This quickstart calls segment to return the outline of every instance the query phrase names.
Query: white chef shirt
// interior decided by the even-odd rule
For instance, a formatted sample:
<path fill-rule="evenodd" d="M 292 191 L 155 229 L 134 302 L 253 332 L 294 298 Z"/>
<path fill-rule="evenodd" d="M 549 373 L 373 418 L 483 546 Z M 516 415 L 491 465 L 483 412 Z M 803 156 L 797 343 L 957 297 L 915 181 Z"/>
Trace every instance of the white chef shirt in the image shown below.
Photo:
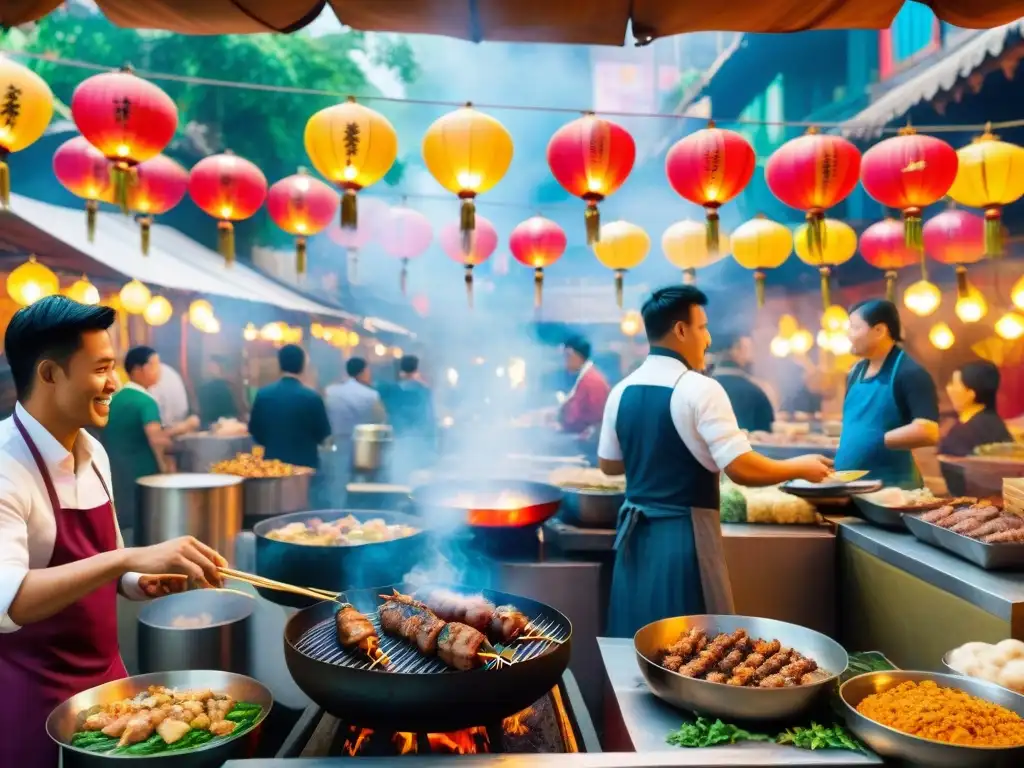
<path fill-rule="evenodd" d="M 185 420 L 189 413 L 189 406 L 187 390 L 183 380 L 179 373 L 174 368 L 162 362 L 160 368 L 161 372 L 158 382 L 147 390 L 157 402 L 163 425 L 173 425 Z"/>
<path fill-rule="evenodd" d="M 7 613 L 29 569 L 46 568 L 51 560 L 56 536 L 56 521 L 43 479 L 28 447 L 11 417 L 0 422 L 0 632 L 12 632 L 21 628 L 11 621 Z M 75 456 L 69 452 L 35 419 L 18 403 L 16 412 L 49 471 L 60 505 L 67 509 L 94 509 L 109 499 L 92 465 L 97 468 L 108 488 L 112 487 L 109 460 L 103 446 L 83 430 L 74 445 Z M 129 573 L 122 578 L 122 593 L 133 599 L 145 599 L 138 584 L 139 574 Z M 117 546 L 124 547 L 115 515 L 112 521 L 117 532 Z"/>

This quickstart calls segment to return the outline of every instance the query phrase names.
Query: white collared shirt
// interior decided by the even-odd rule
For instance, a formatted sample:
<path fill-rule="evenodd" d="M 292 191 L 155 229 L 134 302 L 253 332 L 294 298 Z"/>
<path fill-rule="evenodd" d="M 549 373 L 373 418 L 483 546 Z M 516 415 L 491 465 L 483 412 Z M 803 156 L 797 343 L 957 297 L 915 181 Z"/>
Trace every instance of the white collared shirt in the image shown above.
<path fill-rule="evenodd" d="M 11 417 L 0 422 L 0 632 L 12 632 L 21 628 L 11 621 L 7 613 L 29 569 L 46 568 L 51 560 L 56 536 L 56 521 L 43 479 L 28 447 Z M 61 507 L 69 510 L 97 508 L 109 500 L 103 484 L 111 488 L 110 462 L 103 447 L 84 431 L 80 431 L 72 455 L 33 417 L 18 403 L 16 412 L 48 469 Z M 122 592 L 133 599 L 143 599 L 144 595 L 138 585 L 139 575 L 130 573 L 122 577 Z M 123 547 L 123 541 L 114 516 L 118 547 Z M 103 479 L 102 484 L 93 469 L 94 464 Z"/>
<path fill-rule="evenodd" d="M 187 390 L 182 378 L 175 369 L 164 363 L 160 364 L 161 373 L 157 384 L 149 388 L 148 392 L 157 402 L 159 408 L 162 425 L 172 425 L 184 421 L 189 414 L 189 406 Z"/>

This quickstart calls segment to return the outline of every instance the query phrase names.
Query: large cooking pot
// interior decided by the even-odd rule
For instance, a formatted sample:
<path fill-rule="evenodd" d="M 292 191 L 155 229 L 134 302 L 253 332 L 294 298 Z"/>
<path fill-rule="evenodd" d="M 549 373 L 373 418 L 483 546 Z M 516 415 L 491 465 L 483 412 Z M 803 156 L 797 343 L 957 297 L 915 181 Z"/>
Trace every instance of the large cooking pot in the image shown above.
<path fill-rule="evenodd" d="M 562 489 L 552 485 L 524 480 L 479 479 L 432 483 L 415 488 L 411 495 L 416 511 L 430 522 L 432 527 L 452 528 L 462 526 L 477 528 L 529 528 L 539 526 L 557 512 L 563 498 Z"/>
<path fill-rule="evenodd" d="M 273 697 L 266 687 L 252 678 L 218 670 L 196 670 L 192 671 L 160 672 L 136 676 L 108 683 L 77 694 L 56 708 L 49 716 L 46 723 L 47 734 L 60 746 L 62 768 L 108 768 L 113 763 L 136 764 L 149 761 L 161 768 L 220 768 L 226 761 L 255 757 L 260 728 L 273 705 Z M 238 737 L 215 740 L 197 749 L 165 753 L 151 757 L 124 757 L 96 754 L 69 745 L 79 726 L 78 714 L 92 707 L 133 697 L 152 685 L 181 689 L 209 689 L 232 696 L 235 700 L 258 704 L 263 708 L 254 728 Z"/>
<path fill-rule="evenodd" d="M 564 523 L 581 528 L 598 529 L 616 529 L 619 510 L 625 501 L 625 491 L 607 490 L 594 490 L 562 487 L 563 498 L 559 516 Z"/>
<path fill-rule="evenodd" d="M 393 441 L 393 433 L 391 425 L 381 424 L 359 424 L 353 430 L 353 442 L 352 469 L 358 472 L 376 472 L 384 466 L 388 452 L 391 448 Z"/>
<path fill-rule="evenodd" d="M 244 503 L 244 515 L 247 528 L 263 519 L 279 515 L 308 510 L 310 506 L 310 485 L 314 474 L 311 470 L 297 474 L 279 477 L 257 478 L 245 478 L 243 485 Z"/>
<path fill-rule="evenodd" d="M 322 510 L 283 515 L 261 521 L 253 529 L 256 539 L 256 573 L 260 576 L 289 584 L 338 592 L 353 588 L 364 588 L 399 582 L 425 556 L 427 537 L 423 530 L 424 521 L 416 517 L 392 511 L 364 510 Z M 269 538 L 268 533 L 291 523 L 304 523 L 314 519 L 329 522 L 351 515 L 362 522 L 379 517 L 389 524 L 404 524 L 420 529 L 418 533 L 394 540 L 346 546 L 320 546 L 292 543 Z M 261 595 L 275 603 L 296 607 L 309 606 L 312 600 L 285 592 L 274 592 L 260 589 Z"/>

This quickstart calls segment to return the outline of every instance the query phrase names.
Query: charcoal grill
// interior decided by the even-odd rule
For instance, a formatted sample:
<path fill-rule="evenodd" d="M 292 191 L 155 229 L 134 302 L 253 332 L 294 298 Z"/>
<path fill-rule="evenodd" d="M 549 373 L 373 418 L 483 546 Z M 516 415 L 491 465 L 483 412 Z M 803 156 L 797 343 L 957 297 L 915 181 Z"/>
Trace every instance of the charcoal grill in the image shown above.
<path fill-rule="evenodd" d="M 463 594 L 482 594 L 495 605 L 512 604 L 532 619 L 530 635 L 545 635 L 552 640 L 525 641 L 495 648 L 513 664 L 497 667 L 493 660 L 486 667 L 464 672 L 452 670 L 435 657 L 422 656 L 414 646 L 381 631 L 376 609 L 383 601 L 379 594 L 390 594 L 393 588 L 406 593 L 422 594 L 404 584 L 346 593 L 346 599 L 371 619 L 380 636 L 382 651 L 391 659 L 386 671 L 358 650 L 347 650 L 338 645 L 334 618 L 339 605 L 326 602 L 305 609 L 292 616 L 285 629 L 285 660 L 296 684 L 316 703 L 334 717 L 370 728 L 383 726 L 405 731 L 447 732 L 501 720 L 529 706 L 555 686 L 568 665 L 571 646 L 571 624 L 564 615 L 543 603 L 520 596 L 489 590 L 472 590 L 461 587 L 442 587 Z"/>

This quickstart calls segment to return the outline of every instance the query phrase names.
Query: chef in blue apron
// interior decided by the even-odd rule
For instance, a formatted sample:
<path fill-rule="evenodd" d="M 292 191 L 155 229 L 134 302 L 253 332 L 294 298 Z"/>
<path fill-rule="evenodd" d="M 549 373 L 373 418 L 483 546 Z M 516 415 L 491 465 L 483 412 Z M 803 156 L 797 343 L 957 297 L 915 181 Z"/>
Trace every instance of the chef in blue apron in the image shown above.
<path fill-rule="evenodd" d="M 632 637 L 643 625 L 667 617 L 708 613 L 734 613 L 732 592 L 725 560 L 719 516 L 719 477 L 722 470 L 735 482 L 749 486 L 771 485 L 798 478 L 818 483 L 831 473 L 831 462 L 821 456 L 805 456 L 783 461 L 771 460 L 752 451 L 745 433 L 741 431 L 722 384 L 702 373 L 711 339 L 707 326 L 707 297 L 695 286 L 677 285 L 657 290 L 641 308 L 650 348 L 646 361 L 612 390 L 605 410 L 598 452 L 600 467 L 607 475 L 626 475 L 626 500 L 619 513 L 608 629 L 609 636 Z"/>
<path fill-rule="evenodd" d="M 939 439 L 937 391 L 931 375 L 906 353 L 901 344 L 901 323 L 896 305 L 886 300 L 870 300 L 856 305 L 851 309 L 849 334 L 853 354 L 861 358 L 849 374 L 843 409 L 843 426 L 835 463 L 836 470 L 863 470 L 869 472 L 868 479 L 879 480 L 886 485 L 910 489 L 922 487 L 922 479 L 911 450 L 936 445 Z"/>

